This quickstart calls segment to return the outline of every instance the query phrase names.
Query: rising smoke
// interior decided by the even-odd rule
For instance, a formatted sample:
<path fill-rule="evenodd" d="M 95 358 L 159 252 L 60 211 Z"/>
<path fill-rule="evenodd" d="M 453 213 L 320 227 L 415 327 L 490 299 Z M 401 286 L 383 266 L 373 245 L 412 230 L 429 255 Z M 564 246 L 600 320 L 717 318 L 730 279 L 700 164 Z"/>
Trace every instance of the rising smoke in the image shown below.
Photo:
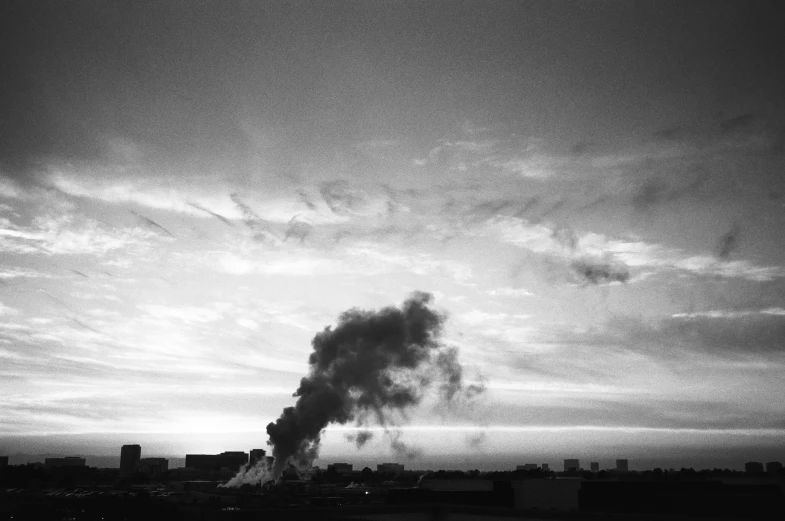
<path fill-rule="evenodd" d="M 738 247 L 740 229 L 738 225 L 734 224 L 729 231 L 724 234 L 719 238 L 717 246 L 717 256 L 721 259 L 726 260 Z"/>
<path fill-rule="evenodd" d="M 615 282 L 625 283 L 629 280 L 630 276 L 627 266 L 619 262 L 615 262 L 611 259 L 605 258 L 599 258 L 585 257 L 580 259 L 575 260 L 571 265 L 572 270 L 581 282 L 593 284 L 597 285 Z"/>
<path fill-rule="evenodd" d="M 374 437 L 374 433 L 369 430 L 362 430 L 354 434 L 346 435 L 346 439 L 351 442 L 355 443 L 355 444 L 359 450 Z"/>
<path fill-rule="evenodd" d="M 423 453 L 422 449 L 410 445 L 401 440 L 402 434 L 399 429 L 386 430 L 386 434 L 391 449 L 396 456 L 410 460 L 420 457 Z"/>
<path fill-rule="evenodd" d="M 304 243 L 313 230 L 313 226 L 303 220 L 301 220 L 299 214 L 295 216 L 288 222 L 285 234 L 285 241 L 290 238 L 299 239 L 301 244 Z"/>
<path fill-rule="evenodd" d="M 463 387 L 462 369 L 457 359 L 457 350 L 444 348 L 439 339 L 446 316 L 430 308 L 432 295 L 416 291 L 399 307 L 388 307 L 375 311 L 352 309 L 341 314 L 336 328 L 327 327 L 312 339 L 313 351 L 309 358 L 310 370 L 294 394 L 297 399 L 295 406 L 285 408 L 279 418 L 266 427 L 274 459 L 273 466 L 268 469 L 262 464 L 258 470 L 244 469 L 233 481 L 234 485 L 278 479 L 290 463 L 302 471 L 308 469 L 318 454 L 322 433 L 328 425 L 355 422 L 361 426 L 370 420 L 384 426 L 392 448 L 397 453 L 413 458 L 419 452 L 403 444 L 395 430 L 387 430 L 387 426 L 394 424 L 393 415 L 419 403 L 431 384 L 441 384 L 438 393 L 443 400 L 451 400 L 463 395 L 470 397 L 482 389 L 475 386 Z M 354 441 L 360 446 L 369 439 L 362 430 Z"/>
<path fill-rule="evenodd" d="M 253 465 L 250 464 L 242 466 L 239 471 L 231 480 L 224 484 L 219 485 L 219 487 L 227 487 L 232 488 L 239 487 L 245 484 L 264 484 L 273 480 L 271 466 L 264 458 Z"/>
<path fill-rule="evenodd" d="M 337 180 L 321 184 L 320 193 L 332 212 L 338 215 L 345 215 L 351 212 L 360 201 L 360 199 L 354 192 L 347 181 L 343 180 Z"/>

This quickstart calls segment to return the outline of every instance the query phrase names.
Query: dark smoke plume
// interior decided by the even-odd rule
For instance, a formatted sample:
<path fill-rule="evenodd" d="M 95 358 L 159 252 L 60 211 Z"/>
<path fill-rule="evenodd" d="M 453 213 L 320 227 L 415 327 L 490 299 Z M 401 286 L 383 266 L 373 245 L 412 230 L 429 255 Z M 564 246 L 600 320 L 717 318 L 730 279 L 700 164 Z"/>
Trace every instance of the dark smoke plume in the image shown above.
<path fill-rule="evenodd" d="M 355 443 L 357 448 L 359 449 L 361 448 L 374 437 L 374 433 L 369 430 L 363 430 L 353 434 L 347 435 L 346 438 L 349 441 Z"/>
<path fill-rule="evenodd" d="M 736 132 L 749 129 L 752 125 L 758 121 L 758 118 L 753 114 L 744 114 L 735 117 L 723 120 L 720 124 L 720 131 L 724 134 Z"/>
<path fill-rule="evenodd" d="M 318 454 L 321 435 L 330 423 L 344 424 L 355 421 L 362 426 L 371 417 L 384 427 L 392 423 L 392 415 L 420 402 L 428 386 L 435 380 L 443 380 L 446 387 L 442 388 L 443 398 L 450 398 L 462 388 L 462 369 L 457 360 L 457 353 L 443 348 L 439 340 L 445 317 L 430 307 L 432 295 L 416 291 L 399 307 L 389 307 L 376 311 L 352 309 L 341 314 L 336 328 L 327 327 L 312 340 L 313 351 L 309 357 L 310 370 L 293 396 L 298 398 L 295 406 L 285 408 L 279 419 L 266 427 L 274 458 L 273 479 L 277 479 L 290 462 L 302 470 L 309 467 Z M 403 454 L 417 455 L 393 434 L 389 433 L 392 449 Z M 361 431 L 356 438 L 357 443 L 368 441 Z"/>
<path fill-rule="evenodd" d="M 476 451 L 481 449 L 484 445 L 487 439 L 487 434 L 483 431 L 475 434 L 468 437 L 466 441 L 468 446 L 472 449 Z"/>
<path fill-rule="evenodd" d="M 352 211 L 360 201 L 357 195 L 353 193 L 348 182 L 343 179 L 324 183 L 320 187 L 320 193 L 325 202 L 334 214 L 339 215 L 344 215 Z"/>
<path fill-rule="evenodd" d="M 626 265 L 619 263 L 615 263 L 609 260 L 602 258 L 585 258 L 574 261 L 571 266 L 575 273 L 582 281 L 596 285 L 605 283 L 616 282 L 626 283 L 629 279 L 630 275 Z"/>
<path fill-rule="evenodd" d="M 297 193 L 301 202 L 305 204 L 309 209 L 313 211 L 317 211 L 317 207 L 310 199 L 308 195 L 304 190 L 300 189 Z"/>
<path fill-rule="evenodd" d="M 452 403 L 462 397 L 470 400 L 475 397 L 481 394 L 485 391 L 485 385 L 482 383 L 465 386 L 463 379 L 463 368 L 458 359 L 458 349 L 453 347 L 441 349 L 434 359 L 434 363 L 441 375 L 443 375 L 443 381 L 440 386 L 441 397 L 445 403 Z"/>
<path fill-rule="evenodd" d="M 299 239 L 301 244 L 309 237 L 313 230 L 313 226 L 305 221 L 298 220 L 299 214 L 295 216 L 288 222 L 284 240 L 287 240 L 291 237 L 297 239 Z"/>
<path fill-rule="evenodd" d="M 738 244 L 738 238 L 740 231 L 739 227 L 735 224 L 734 224 L 729 231 L 724 234 L 719 238 L 717 246 L 717 256 L 721 259 L 727 259 L 733 251 L 737 250 Z"/>
<path fill-rule="evenodd" d="M 394 452 L 396 456 L 404 458 L 408 460 L 412 460 L 422 456 L 423 452 L 420 448 L 411 446 L 405 443 L 401 439 L 401 432 L 398 430 L 389 430 L 387 433 L 392 451 Z"/>
<path fill-rule="evenodd" d="M 561 228 L 552 230 L 551 237 L 564 247 L 569 249 L 571 251 L 575 251 L 579 243 L 579 239 L 576 233 L 569 228 Z"/>

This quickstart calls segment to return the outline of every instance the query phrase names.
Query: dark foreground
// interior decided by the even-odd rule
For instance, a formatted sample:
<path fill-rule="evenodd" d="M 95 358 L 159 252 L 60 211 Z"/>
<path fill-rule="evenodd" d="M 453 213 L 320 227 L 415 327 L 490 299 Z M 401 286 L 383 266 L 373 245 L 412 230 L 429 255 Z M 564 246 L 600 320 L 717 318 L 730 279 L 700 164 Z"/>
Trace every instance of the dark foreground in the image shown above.
<path fill-rule="evenodd" d="M 246 485 L 239 489 L 220 488 L 216 475 L 196 476 L 171 473 L 154 477 L 144 476 L 120 477 L 115 469 L 45 470 L 31 466 L 6 467 L 0 476 L 0 520 L 105 520 L 207 520 L 285 520 L 468 521 L 520 519 L 545 520 L 660 520 L 785 519 L 785 475 L 748 475 L 733 472 L 699 473 L 685 471 L 660 474 L 578 475 L 508 472 L 481 474 L 440 472 L 426 476 L 415 472 L 386 477 L 372 473 L 322 476 L 308 481 L 292 479 L 264 487 Z"/>

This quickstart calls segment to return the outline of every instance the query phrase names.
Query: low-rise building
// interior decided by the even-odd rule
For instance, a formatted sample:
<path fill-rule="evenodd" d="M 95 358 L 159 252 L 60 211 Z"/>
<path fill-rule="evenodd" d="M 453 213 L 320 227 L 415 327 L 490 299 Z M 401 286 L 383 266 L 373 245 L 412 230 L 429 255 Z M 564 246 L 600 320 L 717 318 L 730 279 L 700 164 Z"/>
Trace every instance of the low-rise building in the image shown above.
<path fill-rule="evenodd" d="M 263 461 L 266 456 L 266 451 L 263 449 L 251 449 L 250 454 L 250 459 L 249 463 L 252 465 L 259 461 Z"/>
<path fill-rule="evenodd" d="M 332 464 L 328 464 L 327 470 L 340 474 L 350 474 L 353 470 L 353 465 L 348 463 L 334 463 Z"/>
<path fill-rule="evenodd" d="M 164 458 L 142 458 L 137 464 L 137 471 L 140 472 L 155 475 L 163 473 L 168 471 L 168 459 Z"/>
<path fill-rule="evenodd" d="M 397 463 L 383 463 L 377 465 L 377 472 L 382 473 L 388 473 L 399 474 L 404 472 L 404 465 Z"/>
<path fill-rule="evenodd" d="M 758 462 L 745 462 L 745 472 L 751 474 L 756 474 L 763 473 L 764 468 L 762 463 Z"/>
<path fill-rule="evenodd" d="M 248 463 L 249 454 L 239 451 L 228 451 L 217 455 L 197 454 L 186 454 L 185 467 L 211 471 L 224 469 L 235 470 Z"/>
<path fill-rule="evenodd" d="M 85 467 L 86 459 L 81 457 L 75 456 L 59 458 L 45 458 L 44 464 L 46 468 L 73 467 Z"/>

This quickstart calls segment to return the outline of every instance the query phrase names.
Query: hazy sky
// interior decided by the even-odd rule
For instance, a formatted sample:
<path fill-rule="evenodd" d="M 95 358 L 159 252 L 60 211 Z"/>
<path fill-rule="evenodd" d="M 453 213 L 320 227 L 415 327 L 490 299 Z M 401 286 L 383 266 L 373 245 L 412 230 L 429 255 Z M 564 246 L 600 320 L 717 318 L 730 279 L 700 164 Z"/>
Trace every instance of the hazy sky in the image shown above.
<path fill-rule="evenodd" d="M 660 450 L 676 456 L 737 448 L 743 458 L 782 444 L 785 425 L 785 82 L 785 16 L 778 2 L 136 2 L 23 2 L 3 2 L 0 84 L 0 453 L 68 446 L 69 450 L 119 452 L 119 444 L 143 441 L 143 451 L 173 454 L 265 447 L 265 425 L 276 418 L 307 371 L 311 339 L 347 308 L 398 305 L 413 289 L 431 292 L 437 308 L 449 314 L 444 342 L 459 348 L 468 381 L 484 381 L 488 391 L 477 401 L 447 410 L 426 401 L 406 418 L 402 438 L 423 450 L 423 458 L 452 453 L 578 457 L 638 446 L 631 458 Z M 326 439 L 324 458 L 356 452 L 339 430 Z M 393 459 L 381 437 L 354 455 L 369 461 Z"/>

